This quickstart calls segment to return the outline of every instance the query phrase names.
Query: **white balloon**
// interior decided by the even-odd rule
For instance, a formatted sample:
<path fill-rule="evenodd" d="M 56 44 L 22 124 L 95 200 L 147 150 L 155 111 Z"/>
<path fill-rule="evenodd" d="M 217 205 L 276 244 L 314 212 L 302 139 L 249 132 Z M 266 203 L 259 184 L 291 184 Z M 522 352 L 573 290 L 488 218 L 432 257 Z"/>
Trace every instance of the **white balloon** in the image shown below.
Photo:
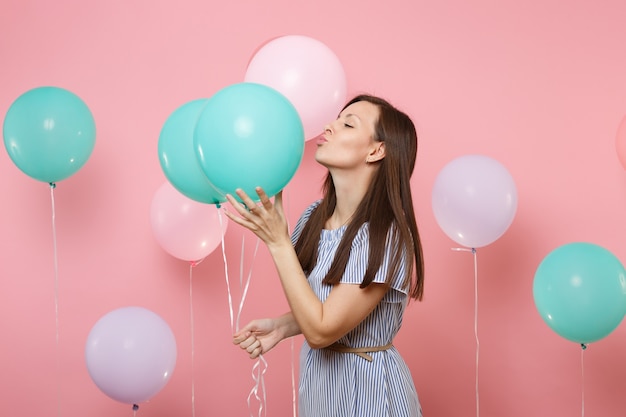
<path fill-rule="evenodd" d="M 445 165 L 436 178 L 432 193 L 432 206 L 436 220 L 446 235 L 459 244 L 471 248 L 483 247 L 493 242 L 502 236 L 510 226 L 516 213 L 518 200 L 515 182 L 509 172 L 500 162 L 483 155 L 466 155 L 455 159 Z"/>

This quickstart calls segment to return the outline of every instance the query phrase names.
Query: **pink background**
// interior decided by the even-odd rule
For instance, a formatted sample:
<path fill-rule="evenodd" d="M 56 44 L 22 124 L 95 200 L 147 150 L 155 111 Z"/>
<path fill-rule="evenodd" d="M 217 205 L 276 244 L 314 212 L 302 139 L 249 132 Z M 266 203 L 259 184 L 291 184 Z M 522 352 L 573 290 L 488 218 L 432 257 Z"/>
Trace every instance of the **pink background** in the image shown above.
<path fill-rule="evenodd" d="M 0 295 L 0 415 L 132 416 L 131 406 L 109 399 L 92 383 L 85 366 L 84 343 L 96 320 L 113 309 L 136 304 L 160 314 L 175 331 L 179 359 L 170 383 L 137 411 L 143 417 L 249 415 L 246 399 L 252 385 L 252 362 L 232 344 L 224 266 L 220 248 L 192 270 L 192 290 L 189 264 L 166 254 L 153 237 L 148 215 L 152 196 L 165 179 L 157 158 L 157 137 L 166 118 L 177 106 L 243 80 L 247 63 L 260 45 L 279 35 L 300 34 L 321 40 L 340 57 L 346 72 L 350 94 L 365 91 L 386 97 L 414 117 L 420 138 L 418 165 L 412 181 L 419 224 L 425 248 L 427 274 L 425 301 L 411 305 L 396 344 L 410 366 L 427 417 L 475 416 L 474 263 L 471 254 L 450 250 L 458 246 L 440 231 L 431 209 L 431 187 L 440 169 L 454 157 L 479 152 L 504 163 L 516 181 L 520 203 L 514 222 L 503 237 L 478 251 L 480 356 L 478 365 L 480 414 L 484 417 L 549 417 L 581 414 L 582 393 L 588 416 L 617 417 L 626 409 L 626 331 L 623 325 L 585 351 L 582 365 L 580 347 L 551 331 L 537 313 L 532 296 L 533 275 L 540 261 L 555 247 L 578 240 L 599 244 L 625 261 L 626 175 L 617 158 L 614 145 L 617 128 L 626 111 L 626 4 L 622 0 L 438 1 L 201 1 L 152 1 L 4 0 L 0 17 L 0 114 L 4 115 L 17 96 L 34 87 L 49 85 L 66 88 L 80 96 L 93 112 L 97 127 L 96 149 L 85 166 L 54 189 L 58 256 L 59 345 L 55 338 L 55 275 L 49 186 L 22 174 L 4 151 L 0 152 Z M 252 268 L 252 281 L 241 320 L 282 313 L 287 307 L 267 252 L 261 247 L 253 263 L 254 237 L 230 226 L 224 240 L 234 301 L 238 303 L 241 250 L 244 235 L 243 276 Z M 292 416 L 291 366 L 292 345 L 288 340 L 266 356 L 269 367 L 266 374 L 268 416 Z M 313 161 L 314 143 L 307 143 L 304 161 L 285 193 L 291 222 L 317 195 L 323 172 Z M 302 338 L 295 338 L 293 348 L 297 354 Z"/>

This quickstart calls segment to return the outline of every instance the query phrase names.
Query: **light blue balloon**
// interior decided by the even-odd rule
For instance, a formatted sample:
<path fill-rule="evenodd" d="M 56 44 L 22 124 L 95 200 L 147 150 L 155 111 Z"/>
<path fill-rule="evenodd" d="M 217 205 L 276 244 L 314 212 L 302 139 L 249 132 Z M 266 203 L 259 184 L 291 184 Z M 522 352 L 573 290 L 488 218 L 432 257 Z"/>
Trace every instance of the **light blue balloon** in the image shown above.
<path fill-rule="evenodd" d="M 543 320 L 559 335 L 569 340 L 582 344 L 590 343 L 606 337 L 620 324 L 626 313 L 626 272 L 620 261 L 609 251 L 597 245 L 581 242 L 577 242 L 561 246 L 549 253 L 540 264 L 534 276 L 533 291 L 535 304 Z"/>
<path fill-rule="evenodd" d="M 301 163 L 305 145 L 303 126 L 297 110 L 285 96 L 272 88 L 257 83 L 240 83 L 231 85 L 219 91 L 209 99 L 199 118 L 194 135 L 195 152 L 201 167 L 209 181 L 220 191 L 235 196 L 235 190 L 241 187 L 253 200 L 259 201 L 255 189 L 259 185 L 270 196 L 275 195 L 289 183 Z"/>
<path fill-rule="evenodd" d="M 226 201 L 225 195 L 217 190 L 208 180 L 200 166 L 194 150 L 194 130 L 199 117 L 209 99 L 198 99 L 186 103 L 179 107 L 169 116 L 162 128 L 158 143 L 158 150 L 161 167 L 169 182 L 182 194 L 198 202 L 213 204 L 218 204 Z"/>
<path fill-rule="evenodd" d="M 3 128 L 4 144 L 10 157 L 17 167 L 30 177 L 44 182 L 53 183 L 68 178 L 79 170 L 88 160 L 94 148 L 96 131 L 94 118 L 86 104 L 74 93 L 58 87 L 39 87 L 28 91 L 17 98 L 10 107 L 5 117 Z"/>

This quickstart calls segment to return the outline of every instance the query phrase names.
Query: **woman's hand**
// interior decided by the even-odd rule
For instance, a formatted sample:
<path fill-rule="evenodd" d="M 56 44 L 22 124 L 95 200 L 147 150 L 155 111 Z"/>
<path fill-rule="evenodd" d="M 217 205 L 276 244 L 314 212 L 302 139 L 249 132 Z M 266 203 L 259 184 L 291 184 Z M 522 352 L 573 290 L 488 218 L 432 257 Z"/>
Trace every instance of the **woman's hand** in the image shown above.
<path fill-rule="evenodd" d="M 271 250 L 272 246 L 288 243 L 291 246 L 287 223 L 284 214 L 282 204 L 282 190 L 276 195 L 273 203 L 261 187 L 257 187 L 256 192 L 260 199 L 260 205 L 257 205 L 242 189 L 237 189 L 236 193 L 243 203 L 238 202 L 232 195 L 225 196 L 239 216 L 225 209 L 226 216 L 234 222 L 247 228 L 257 235 Z"/>
<path fill-rule="evenodd" d="M 233 343 L 238 345 L 248 353 L 250 358 L 254 359 L 261 355 L 266 353 L 274 347 L 283 338 L 274 319 L 258 319 L 252 321 L 233 336 Z"/>

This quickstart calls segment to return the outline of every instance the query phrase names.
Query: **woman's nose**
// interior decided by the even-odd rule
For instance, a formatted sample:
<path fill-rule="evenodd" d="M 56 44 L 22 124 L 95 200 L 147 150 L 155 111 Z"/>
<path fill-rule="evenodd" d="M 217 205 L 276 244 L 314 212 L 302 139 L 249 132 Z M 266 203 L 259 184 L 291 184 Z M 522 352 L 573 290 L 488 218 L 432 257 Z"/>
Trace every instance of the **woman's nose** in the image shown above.
<path fill-rule="evenodd" d="M 332 132 L 331 128 L 329 124 L 325 125 L 324 128 L 323 133 L 326 134 L 330 133 Z"/>

